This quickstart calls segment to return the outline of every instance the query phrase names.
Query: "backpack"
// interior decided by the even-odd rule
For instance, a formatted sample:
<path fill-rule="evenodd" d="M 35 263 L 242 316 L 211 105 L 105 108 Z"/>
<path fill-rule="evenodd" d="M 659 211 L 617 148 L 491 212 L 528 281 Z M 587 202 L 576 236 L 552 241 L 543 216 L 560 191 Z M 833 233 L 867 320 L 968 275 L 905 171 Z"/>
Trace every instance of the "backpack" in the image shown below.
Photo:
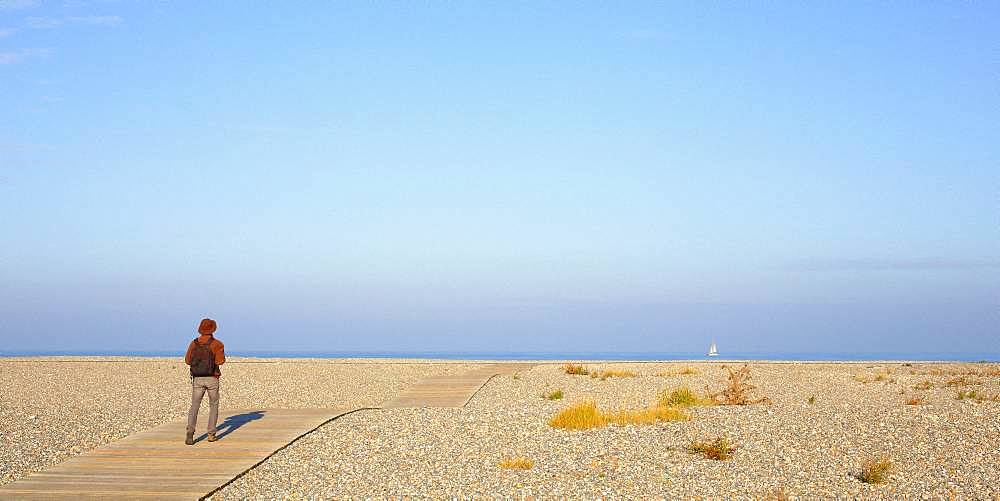
<path fill-rule="evenodd" d="M 210 347 L 214 339 L 205 344 L 198 343 L 196 338 L 194 342 L 194 347 L 192 353 L 190 368 L 190 373 L 192 377 L 197 377 L 214 376 L 216 371 L 215 357 Z"/>

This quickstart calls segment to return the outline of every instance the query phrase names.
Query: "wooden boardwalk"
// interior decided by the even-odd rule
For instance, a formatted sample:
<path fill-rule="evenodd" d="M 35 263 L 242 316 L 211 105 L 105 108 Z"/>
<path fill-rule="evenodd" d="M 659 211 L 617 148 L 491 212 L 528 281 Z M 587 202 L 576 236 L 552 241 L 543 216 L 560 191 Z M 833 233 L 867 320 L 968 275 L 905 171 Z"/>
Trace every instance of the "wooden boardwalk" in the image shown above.
<path fill-rule="evenodd" d="M 383 404 L 382 408 L 443 407 L 462 407 L 493 377 L 499 375 L 507 375 L 529 369 L 534 364 L 518 363 L 504 363 L 502 364 L 490 364 L 484 367 L 463 374 L 429 377 L 404 390 L 395 398 Z"/>
<path fill-rule="evenodd" d="M 211 443 L 196 435 L 196 445 L 188 446 L 183 443 L 186 421 L 175 421 L 127 437 L 0 487 L 0 499 L 199 499 L 215 491 L 304 435 L 335 418 L 352 411 L 347 409 L 321 409 L 275 410 L 256 409 L 220 413 L 217 442 Z M 207 417 L 203 412 L 199 419 L 199 429 L 204 430 Z"/>
<path fill-rule="evenodd" d="M 304 435 L 338 417 L 358 409 L 254 409 L 219 413 L 218 442 L 208 443 L 203 433 L 192 447 L 183 443 L 186 420 L 178 420 L 127 437 L 0 487 L 0 499 L 103 499 L 198 499 L 208 496 Z M 518 363 L 489 364 L 464 374 L 429 377 L 406 389 L 386 404 L 382 408 L 430 407 L 462 407 L 494 376 L 507 375 L 530 368 L 534 364 Z M 199 429 L 204 430 L 207 417 L 204 412 L 199 418 Z"/>

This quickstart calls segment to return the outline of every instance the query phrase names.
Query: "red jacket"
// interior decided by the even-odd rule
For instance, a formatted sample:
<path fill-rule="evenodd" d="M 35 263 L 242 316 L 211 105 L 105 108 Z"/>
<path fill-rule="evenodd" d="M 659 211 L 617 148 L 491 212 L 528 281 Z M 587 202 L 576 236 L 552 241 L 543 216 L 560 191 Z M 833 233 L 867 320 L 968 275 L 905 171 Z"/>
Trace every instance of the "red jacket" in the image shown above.
<path fill-rule="evenodd" d="M 210 351 L 214 354 L 215 362 L 217 367 L 215 372 L 214 377 L 218 378 L 222 375 L 218 368 L 218 367 L 225 363 L 224 344 L 213 336 L 211 335 L 202 335 L 190 343 L 185 356 L 185 364 L 190 365 L 191 363 L 193 352 L 196 343 L 200 344 L 211 343 L 209 346 Z"/>

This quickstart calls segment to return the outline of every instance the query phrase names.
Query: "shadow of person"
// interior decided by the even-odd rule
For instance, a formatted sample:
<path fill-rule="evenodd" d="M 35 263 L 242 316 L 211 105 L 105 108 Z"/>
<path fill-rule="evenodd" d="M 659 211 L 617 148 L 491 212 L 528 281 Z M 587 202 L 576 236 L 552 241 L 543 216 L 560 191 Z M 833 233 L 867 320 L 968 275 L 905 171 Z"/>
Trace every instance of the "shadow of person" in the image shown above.
<path fill-rule="evenodd" d="M 217 427 L 216 437 L 220 440 L 237 429 L 246 424 L 253 421 L 263 419 L 265 411 L 251 411 L 245 413 L 229 416 L 221 423 Z M 207 437 L 207 434 L 202 434 L 195 442 L 199 442 Z"/>

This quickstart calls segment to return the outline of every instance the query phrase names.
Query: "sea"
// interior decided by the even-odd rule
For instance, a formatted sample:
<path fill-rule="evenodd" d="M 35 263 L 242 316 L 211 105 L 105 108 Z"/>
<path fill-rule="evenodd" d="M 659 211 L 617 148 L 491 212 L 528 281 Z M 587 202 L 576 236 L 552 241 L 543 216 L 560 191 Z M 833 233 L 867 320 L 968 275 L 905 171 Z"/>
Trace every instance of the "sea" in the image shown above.
<path fill-rule="evenodd" d="M 619 352 L 611 351 L 575 352 L 483 351 L 288 351 L 227 351 L 228 357 L 349 359 L 356 358 L 464 360 L 562 360 L 585 361 L 708 361 L 741 360 L 776 361 L 916 361 L 999 362 L 1000 353 L 984 353 L 980 354 L 927 352 L 811 353 L 756 352 L 736 353 L 720 352 L 718 357 L 709 357 L 703 352 Z M 0 357 L 74 356 L 183 357 L 184 351 L 0 351 Z"/>

